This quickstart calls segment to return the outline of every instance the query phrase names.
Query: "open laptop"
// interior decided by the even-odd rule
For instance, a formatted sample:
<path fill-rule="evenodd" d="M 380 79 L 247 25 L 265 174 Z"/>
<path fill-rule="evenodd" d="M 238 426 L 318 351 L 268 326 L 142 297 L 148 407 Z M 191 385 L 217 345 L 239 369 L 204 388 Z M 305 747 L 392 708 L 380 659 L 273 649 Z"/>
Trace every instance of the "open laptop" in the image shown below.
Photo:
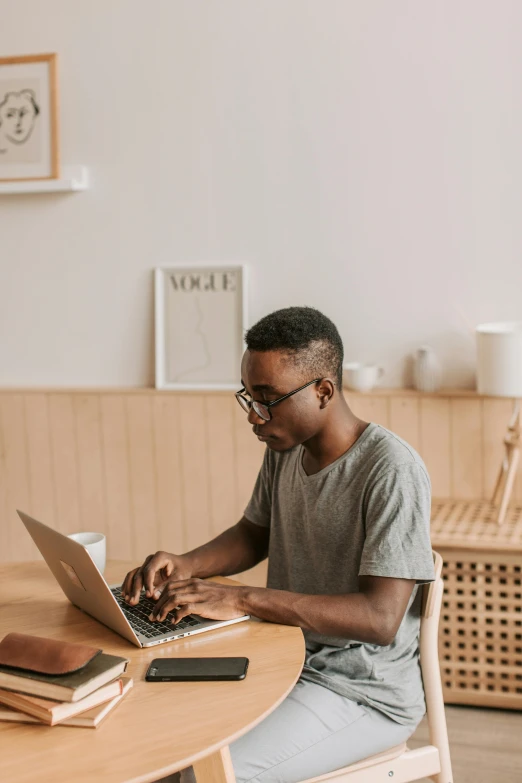
<path fill-rule="evenodd" d="M 146 647 L 182 638 L 250 619 L 248 614 L 229 620 L 209 620 L 194 614 L 189 615 L 176 625 L 171 625 L 172 613 L 168 614 L 165 622 L 151 622 L 148 618 L 155 603 L 142 595 L 137 606 L 126 605 L 119 586 L 109 586 L 84 546 L 18 510 L 18 514 L 66 596 L 75 605 L 137 646 Z"/>

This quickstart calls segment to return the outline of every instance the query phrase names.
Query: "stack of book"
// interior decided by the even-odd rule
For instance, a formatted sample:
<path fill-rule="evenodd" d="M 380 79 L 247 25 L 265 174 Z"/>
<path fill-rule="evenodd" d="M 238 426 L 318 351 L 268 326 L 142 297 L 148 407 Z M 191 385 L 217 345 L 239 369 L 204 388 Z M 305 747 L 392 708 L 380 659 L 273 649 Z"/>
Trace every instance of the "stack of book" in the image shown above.
<path fill-rule="evenodd" d="M 132 688 L 132 678 L 119 676 L 125 672 L 128 659 L 83 646 L 20 634 L 9 634 L 0 644 L 0 721 L 10 721 L 28 723 L 96 728 Z M 37 640 L 41 645 L 41 654 L 36 656 Z"/>

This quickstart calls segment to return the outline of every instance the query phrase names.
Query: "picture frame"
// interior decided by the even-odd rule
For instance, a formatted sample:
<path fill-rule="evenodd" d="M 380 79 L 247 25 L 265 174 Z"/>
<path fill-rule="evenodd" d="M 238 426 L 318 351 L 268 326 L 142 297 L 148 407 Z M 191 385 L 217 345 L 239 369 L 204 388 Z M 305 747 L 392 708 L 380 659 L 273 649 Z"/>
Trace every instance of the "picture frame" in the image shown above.
<path fill-rule="evenodd" d="M 57 53 L 6 57 L 0 58 L 0 181 L 12 181 L 56 179 L 60 176 L 58 116 Z"/>
<path fill-rule="evenodd" d="M 155 383 L 157 389 L 184 390 L 224 390 L 237 391 L 240 386 L 240 363 L 245 346 L 244 337 L 247 321 L 247 269 L 245 265 L 187 265 L 155 268 Z"/>

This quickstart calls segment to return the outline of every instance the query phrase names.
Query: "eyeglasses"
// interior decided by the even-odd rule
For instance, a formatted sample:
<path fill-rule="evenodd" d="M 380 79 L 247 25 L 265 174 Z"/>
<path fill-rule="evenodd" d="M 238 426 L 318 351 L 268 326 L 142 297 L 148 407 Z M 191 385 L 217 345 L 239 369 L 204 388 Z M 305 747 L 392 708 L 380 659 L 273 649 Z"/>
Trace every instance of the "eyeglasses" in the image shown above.
<path fill-rule="evenodd" d="M 270 421 L 272 419 L 270 408 L 307 387 L 321 380 L 321 378 L 317 378 L 296 389 L 273 401 L 266 403 L 262 403 L 255 400 L 249 399 L 242 394 L 247 390 L 243 387 L 242 389 L 235 393 L 235 397 L 245 412 L 249 413 L 251 408 L 253 408 L 254 412 L 261 418 L 266 421 Z"/>

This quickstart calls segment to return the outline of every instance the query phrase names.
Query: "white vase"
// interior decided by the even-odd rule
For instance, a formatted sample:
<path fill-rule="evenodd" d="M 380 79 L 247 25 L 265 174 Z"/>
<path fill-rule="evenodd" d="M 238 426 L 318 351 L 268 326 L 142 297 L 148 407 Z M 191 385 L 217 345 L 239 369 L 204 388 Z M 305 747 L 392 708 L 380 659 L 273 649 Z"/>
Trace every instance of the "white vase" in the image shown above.
<path fill-rule="evenodd" d="M 422 346 L 415 352 L 414 363 L 414 385 L 417 390 L 424 392 L 434 392 L 438 390 L 440 386 L 441 369 L 436 354 L 430 346 Z"/>
<path fill-rule="evenodd" d="M 477 367 L 477 389 L 479 394 L 517 398 L 522 397 L 522 322 L 495 322 L 478 325 L 476 329 L 478 362 Z"/>

